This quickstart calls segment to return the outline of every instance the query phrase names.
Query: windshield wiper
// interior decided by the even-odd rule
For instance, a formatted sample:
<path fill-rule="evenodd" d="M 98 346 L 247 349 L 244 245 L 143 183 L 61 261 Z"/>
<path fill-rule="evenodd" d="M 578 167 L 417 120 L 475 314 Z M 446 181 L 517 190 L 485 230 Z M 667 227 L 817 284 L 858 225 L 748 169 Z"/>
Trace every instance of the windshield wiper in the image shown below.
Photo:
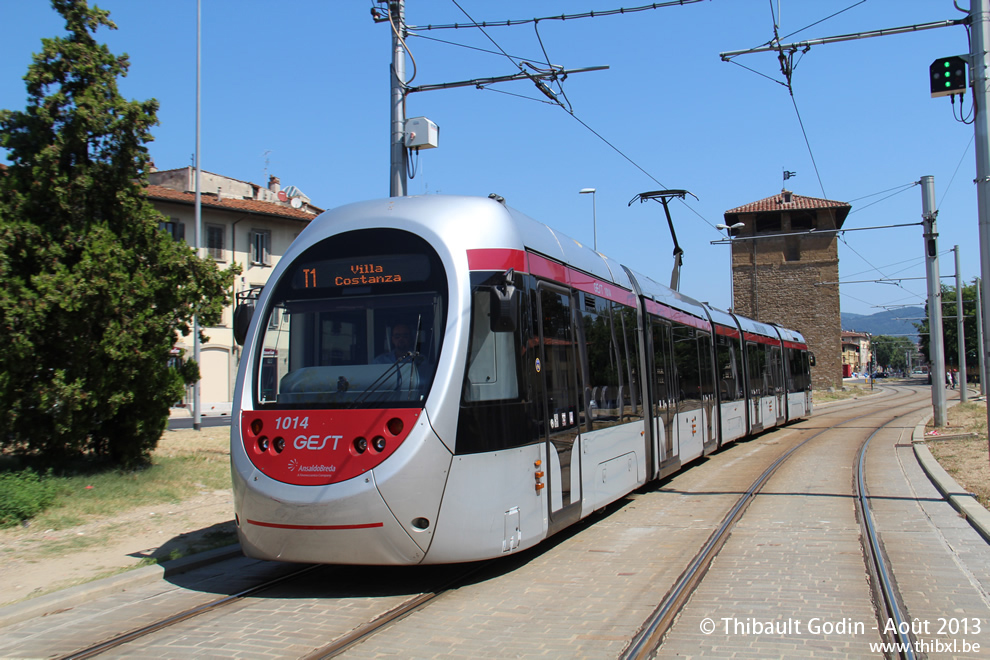
<path fill-rule="evenodd" d="M 378 389 L 378 386 L 386 382 L 401 369 L 404 364 L 409 363 L 416 365 L 415 360 L 420 357 L 420 352 L 414 351 L 400 357 L 380 376 L 367 387 L 363 393 L 346 407 L 353 408 L 365 403 L 372 394 L 386 394 L 401 390 L 401 379 L 396 385 L 395 389 Z M 409 391 L 412 392 L 412 375 L 410 369 L 410 374 L 409 383 L 410 387 Z"/>

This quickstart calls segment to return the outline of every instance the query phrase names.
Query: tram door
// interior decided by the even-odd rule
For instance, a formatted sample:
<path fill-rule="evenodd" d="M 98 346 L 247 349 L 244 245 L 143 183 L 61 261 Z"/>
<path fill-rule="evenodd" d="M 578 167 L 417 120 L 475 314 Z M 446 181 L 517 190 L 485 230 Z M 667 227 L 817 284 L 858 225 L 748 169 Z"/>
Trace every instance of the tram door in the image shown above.
<path fill-rule="evenodd" d="M 748 341 L 745 345 L 746 354 L 748 389 L 750 396 L 750 431 L 757 432 L 764 430 L 762 410 L 763 406 L 762 401 L 765 389 L 765 377 L 764 354 L 763 345 Z"/>
<path fill-rule="evenodd" d="M 578 448 L 580 417 L 582 413 L 578 387 L 578 363 L 572 323 L 573 318 L 570 293 L 564 288 L 542 283 L 538 286 L 539 314 L 539 362 L 536 367 L 543 386 L 544 418 L 543 431 L 546 444 L 547 463 L 546 467 L 549 508 L 551 523 L 568 522 L 580 516 L 581 488 L 580 458 Z"/>
<path fill-rule="evenodd" d="M 715 430 L 716 402 L 713 361 L 712 356 L 712 337 L 709 333 L 698 332 L 699 356 L 699 380 L 703 410 L 705 415 L 706 447 L 713 445 L 718 439 Z"/>
<path fill-rule="evenodd" d="M 778 424 L 782 424 L 785 420 L 786 416 L 786 392 L 783 361 L 782 358 L 782 349 L 778 346 L 771 346 L 769 350 L 771 382 L 775 404 L 775 409 L 774 413 Z"/>
<path fill-rule="evenodd" d="M 659 447 L 659 464 L 661 465 L 677 456 L 678 452 L 673 424 L 675 405 L 673 385 L 673 375 L 671 349 L 671 325 L 653 319 L 652 326 L 653 367 L 653 431 Z"/>

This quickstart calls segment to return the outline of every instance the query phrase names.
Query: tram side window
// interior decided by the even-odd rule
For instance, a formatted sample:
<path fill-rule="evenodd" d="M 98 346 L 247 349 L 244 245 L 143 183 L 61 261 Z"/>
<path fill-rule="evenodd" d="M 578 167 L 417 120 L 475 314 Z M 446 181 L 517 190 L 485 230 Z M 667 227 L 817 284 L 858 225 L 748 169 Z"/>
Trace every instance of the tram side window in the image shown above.
<path fill-rule="evenodd" d="M 504 282 L 504 274 L 472 273 L 472 313 L 464 385 L 457 426 L 455 454 L 461 455 L 492 451 L 524 445 L 541 440 L 542 416 L 540 402 L 534 398 L 534 370 L 521 371 L 519 364 L 533 364 L 539 348 L 531 331 L 533 318 L 530 306 L 524 303 L 530 296 L 523 286 L 525 279 L 517 274 L 515 284 L 527 293 L 519 298 L 519 323 L 515 332 L 492 332 L 490 320 L 490 286 L 496 282 Z"/>
<path fill-rule="evenodd" d="M 716 335 L 716 370 L 721 401 L 735 401 L 743 398 L 743 389 L 740 374 L 740 366 L 736 352 L 737 342 L 731 338 L 723 335 Z"/>
<path fill-rule="evenodd" d="M 482 286 L 475 290 L 472 297 L 472 319 L 467 370 L 464 394 L 465 400 L 472 402 L 517 399 L 519 394 L 516 332 L 492 332 L 490 320 L 491 310 L 490 306 L 491 296 L 487 287 Z"/>
<path fill-rule="evenodd" d="M 584 426 L 587 430 L 613 425 L 617 421 L 624 421 L 642 416 L 642 405 L 638 374 L 638 347 L 635 310 L 590 294 L 581 293 L 581 324 L 578 330 L 584 336 L 577 342 L 583 349 L 582 366 L 584 406 L 587 414 Z"/>
<path fill-rule="evenodd" d="M 767 376 L 767 364 L 766 347 L 762 344 L 751 342 L 747 342 L 747 358 L 749 377 L 749 388 L 752 396 L 760 397 L 771 394 L 769 380 Z"/>
<path fill-rule="evenodd" d="M 664 401 L 668 401 L 671 395 L 669 384 L 672 384 L 672 374 L 670 373 L 671 357 L 669 353 L 670 339 L 670 325 L 654 320 L 652 324 L 654 383 L 656 394 L 657 405 L 662 406 Z M 659 410 L 655 409 L 654 414 L 659 415 Z"/>
<path fill-rule="evenodd" d="M 700 367 L 699 374 L 699 382 L 700 392 L 703 397 L 714 398 L 714 378 L 712 364 L 712 342 L 710 334 L 703 332 L 698 332 L 697 334 L 699 349 L 699 363 Z"/>
<path fill-rule="evenodd" d="M 788 392 L 801 392 L 810 389 L 810 376 L 807 365 L 807 352 L 796 349 L 786 349 L 788 369 Z"/>
<path fill-rule="evenodd" d="M 639 362 L 640 348 L 637 317 L 636 312 L 633 308 L 621 306 L 616 303 L 612 305 L 619 320 L 624 337 L 620 338 L 620 353 L 628 386 L 625 392 L 624 400 L 626 407 L 623 414 L 627 417 L 641 419 L 643 415 L 642 398 L 642 392 L 644 388 L 639 372 Z"/>
<path fill-rule="evenodd" d="M 542 350 L 541 373 L 543 377 L 551 437 L 559 435 L 568 441 L 574 437 L 579 427 L 583 404 L 575 389 L 578 379 L 577 353 L 575 349 L 575 335 L 573 326 L 570 295 L 540 286 L 538 290 L 540 294 L 540 339 Z"/>
<path fill-rule="evenodd" d="M 783 391 L 785 387 L 784 378 L 784 369 L 782 360 L 781 349 L 779 346 L 771 346 L 768 351 L 770 379 L 773 393 L 779 393 Z"/>
<path fill-rule="evenodd" d="M 696 330 L 691 327 L 675 323 L 672 328 L 673 348 L 677 382 L 677 389 L 676 393 L 679 403 L 678 408 L 679 412 L 696 409 L 701 406 L 702 390 L 699 367 L 699 345 Z"/>

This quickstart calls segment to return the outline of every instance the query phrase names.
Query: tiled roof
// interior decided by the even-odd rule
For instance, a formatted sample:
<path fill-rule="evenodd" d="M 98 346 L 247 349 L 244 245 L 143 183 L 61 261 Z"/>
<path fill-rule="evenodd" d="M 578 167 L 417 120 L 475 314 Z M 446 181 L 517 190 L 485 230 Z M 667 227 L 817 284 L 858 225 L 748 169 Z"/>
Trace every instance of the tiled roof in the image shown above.
<path fill-rule="evenodd" d="M 726 211 L 725 215 L 734 214 L 768 212 L 796 209 L 814 209 L 843 208 L 850 209 L 851 205 L 847 203 L 819 198 L 807 197 L 783 191 L 779 194 L 769 197 Z M 790 195 L 791 202 L 784 201 L 785 195 Z"/>
<path fill-rule="evenodd" d="M 227 198 L 219 198 L 214 194 L 201 194 L 201 206 L 206 207 L 262 214 L 307 222 L 312 220 L 317 216 L 312 213 L 279 204 L 254 200 Z M 159 185 L 149 185 L 144 188 L 149 199 L 189 204 L 195 204 L 195 194 L 190 192 L 181 192 Z"/>

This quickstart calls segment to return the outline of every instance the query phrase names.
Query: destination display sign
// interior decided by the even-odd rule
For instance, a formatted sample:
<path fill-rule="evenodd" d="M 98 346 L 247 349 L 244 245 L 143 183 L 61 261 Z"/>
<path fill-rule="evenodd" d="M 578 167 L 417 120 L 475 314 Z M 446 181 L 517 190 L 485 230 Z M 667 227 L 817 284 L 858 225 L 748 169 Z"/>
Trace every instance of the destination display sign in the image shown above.
<path fill-rule="evenodd" d="M 325 260 L 299 264 L 292 276 L 292 288 L 298 290 L 331 289 L 340 289 L 373 285 L 386 285 L 413 282 L 423 282 L 430 277 L 430 264 L 427 256 L 420 254 L 406 255 L 378 255 Z"/>

